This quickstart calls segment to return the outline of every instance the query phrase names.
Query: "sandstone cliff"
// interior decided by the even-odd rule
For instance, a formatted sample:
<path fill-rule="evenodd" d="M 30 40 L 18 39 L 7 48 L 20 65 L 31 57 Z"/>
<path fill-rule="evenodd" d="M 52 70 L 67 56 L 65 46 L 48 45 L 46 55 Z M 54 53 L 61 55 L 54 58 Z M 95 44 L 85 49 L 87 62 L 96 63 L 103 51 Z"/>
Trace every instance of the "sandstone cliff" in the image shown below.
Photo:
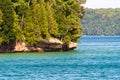
<path fill-rule="evenodd" d="M 73 42 L 72 42 L 69 44 L 63 44 L 59 39 L 53 38 L 49 38 L 51 39 L 46 39 L 42 41 L 32 45 L 26 45 L 25 42 L 19 41 L 13 42 L 15 43 L 1 45 L 0 48 L 0 52 L 46 52 L 61 51 L 65 51 L 72 50 L 77 47 L 78 44 Z"/>

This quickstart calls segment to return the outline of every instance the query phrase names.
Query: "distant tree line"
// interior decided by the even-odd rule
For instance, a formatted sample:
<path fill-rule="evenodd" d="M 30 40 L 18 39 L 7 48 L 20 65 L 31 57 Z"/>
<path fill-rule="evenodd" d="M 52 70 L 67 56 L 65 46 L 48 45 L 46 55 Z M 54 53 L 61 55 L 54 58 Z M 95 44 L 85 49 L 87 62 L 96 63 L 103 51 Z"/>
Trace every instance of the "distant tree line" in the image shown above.
<path fill-rule="evenodd" d="M 44 39 L 48 39 L 51 37 L 57 38 L 61 40 L 64 43 L 68 43 L 72 41 L 77 41 L 77 40 L 82 34 L 82 29 L 80 23 L 79 23 L 81 18 L 82 18 L 84 13 L 85 13 L 84 7 L 79 4 L 85 3 L 85 0 L 0 0 L 0 44 L 8 44 L 17 41 L 23 41 L 27 43 L 28 44 L 33 44 L 37 42 L 41 41 Z"/>
<path fill-rule="evenodd" d="M 81 22 L 81 23 L 83 26 L 83 31 L 84 35 L 120 35 L 120 9 L 118 8 L 114 9 L 108 8 L 110 9 L 86 9 L 86 13 L 84 18 Z"/>

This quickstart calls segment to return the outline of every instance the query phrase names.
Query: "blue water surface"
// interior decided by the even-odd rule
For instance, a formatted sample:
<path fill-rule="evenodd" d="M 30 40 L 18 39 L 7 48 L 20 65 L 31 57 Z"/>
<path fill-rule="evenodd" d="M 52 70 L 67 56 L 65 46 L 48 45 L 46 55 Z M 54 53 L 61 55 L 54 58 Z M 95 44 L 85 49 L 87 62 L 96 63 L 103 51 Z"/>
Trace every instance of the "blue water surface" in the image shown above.
<path fill-rule="evenodd" d="M 85 36 L 87 37 L 82 37 L 79 45 L 77 49 L 73 51 L 65 52 L 58 52 L 38 53 L 12 53 L 4 54 L 6 53 L 0 54 L 0 80 L 120 80 L 120 36 L 108 36 L 104 37 L 94 36 Z"/>

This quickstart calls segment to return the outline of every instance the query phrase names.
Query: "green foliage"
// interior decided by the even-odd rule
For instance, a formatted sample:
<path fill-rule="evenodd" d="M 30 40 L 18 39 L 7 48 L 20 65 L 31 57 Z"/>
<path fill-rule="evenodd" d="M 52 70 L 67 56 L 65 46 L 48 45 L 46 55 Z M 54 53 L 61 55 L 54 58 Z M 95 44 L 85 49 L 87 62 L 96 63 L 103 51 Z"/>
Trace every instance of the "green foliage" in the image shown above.
<path fill-rule="evenodd" d="M 3 21 L 2 17 L 3 15 L 3 14 L 1 10 L 0 11 L 0 25 Z"/>
<path fill-rule="evenodd" d="M 37 39 L 35 38 L 38 38 L 39 40 L 40 36 L 36 36 L 38 37 L 34 36 L 36 35 L 35 29 L 36 30 L 40 32 L 38 28 L 36 28 L 36 26 L 34 22 L 35 21 L 36 21 L 34 18 L 35 14 L 33 14 L 33 12 L 31 11 L 33 11 L 30 6 L 28 6 L 27 2 L 25 5 L 27 9 L 26 8 L 27 11 L 23 14 L 24 16 L 23 20 L 22 18 L 23 22 L 23 29 L 25 38 L 25 42 L 28 44 L 32 44 L 36 43 Z M 37 34 L 39 34 L 38 32 Z M 36 7 L 36 9 L 37 9 L 37 8 Z M 39 13 L 39 12 L 38 11 L 38 13 Z M 38 18 L 39 18 L 39 17 L 38 16 Z M 34 21 L 33 22 L 33 20 L 34 20 Z"/>
<path fill-rule="evenodd" d="M 35 1 L 37 0 L 33 0 L 32 2 L 32 6 L 31 9 L 27 15 L 25 19 L 25 25 L 24 32 L 25 36 L 26 40 L 25 38 L 26 43 L 31 44 L 33 44 L 37 42 L 38 41 L 42 40 L 41 30 L 40 23 L 41 22 L 40 17 L 41 16 L 40 13 L 40 5 Z"/>
<path fill-rule="evenodd" d="M 83 29 L 84 29 L 83 31 L 84 35 L 120 35 L 120 16 L 119 12 L 120 14 L 120 10 L 119 8 L 117 9 L 89 9 L 85 10 L 87 11 L 85 16 L 83 20 L 80 22 L 82 23 L 84 27 Z"/>
<path fill-rule="evenodd" d="M 85 0 L 0 0 L 0 44 L 3 43 L 8 44 L 11 42 L 20 41 L 24 41 L 28 44 L 33 44 L 37 42 L 39 42 L 44 39 L 48 39 L 51 37 L 57 38 L 64 42 L 65 43 L 69 43 L 72 41 L 77 41 L 77 40 L 81 35 L 82 37 L 82 28 L 79 21 L 83 16 L 85 12 L 84 8 L 79 4 L 81 4 L 85 2 Z"/>
<path fill-rule="evenodd" d="M 58 24 L 59 34 L 59 39 L 60 39 L 65 43 L 69 43 L 71 41 L 77 41 L 77 39 L 81 36 L 82 32 L 81 30 L 82 30 L 79 22 L 80 20 L 79 16 L 83 15 L 84 13 L 85 12 L 81 10 L 84 8 L 79 5 L 81 4 L 79 4 L 74 0 L 56 0 L 56 3 L 54 7 L 55 11 L 56 16 L 55 14 L 55 16 Z M 67 39 L 69 40 L 66 40 Z"/>
<path fill-rule="evenodd" d="M 46 17 L 47 15 L 48 27 L 48 31 L 51 36 L 56 37 L 57 37 L 58 33 L 58 26 L 56 21 L 53 15 L 53 11 L 50 5 L 48 4 L 50 3 L 46 3 L 46 9 L 47 13 Z"/>
<path fill-rule="evenodd" d="M 41 32 L 43 38 L 50 38 L 50 34 L 48 32 L 48 27 L 47 14 L 45 6 L 45 4 L 44 0 L 40 0 L 39 2 L 40 8 L 41 13 L 40 11 L 40 18 L 39 16 L 40 20 L 40 24 Z"/>
<path fill-rule="evenodd" d="M 23 33 L 22 32 L 22 28 L 20 26 L 18 20 L 19 22 L 18 17 L 18 16 L 15 11 L 13 17 L 14 15 L 14 18 L 13 31 L 14 34 L 12 35 L 15 35 L 16 40 L 24 41 Z"/>
<path fill-rule="evenodd" d="M 3 15 L 2 11 L 0 9 L 0 29 L 1 31 L 1 24 L 3 21 L 2 17 Z M 2 35 L 1 34 L 3 33 L 0 32 L 0 45 L 2 43 L 3 39 L 2 40 Z"/>
<path fill-rule="evenodd" d="M 14 12 L 13 14 L 14 10 L 13 3 L 12 4 L 11 0 L 0 0 L 0 8 L 3 14 L 3 22 L 2 23 L 0 32 L 1 32 L 3 40 L 3 42 L 8 43 L 14 41 L 15 41 L 15 35 L 12 34 L 14 34 L 12 30 L 13 30 L 14 17 L 13 16 Z"/>

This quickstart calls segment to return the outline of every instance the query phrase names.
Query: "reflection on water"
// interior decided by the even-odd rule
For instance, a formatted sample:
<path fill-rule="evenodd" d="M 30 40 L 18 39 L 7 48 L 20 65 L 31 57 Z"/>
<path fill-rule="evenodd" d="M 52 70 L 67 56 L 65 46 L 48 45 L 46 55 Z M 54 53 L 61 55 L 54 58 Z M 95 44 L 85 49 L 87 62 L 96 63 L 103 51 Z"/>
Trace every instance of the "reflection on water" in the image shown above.
<path fill-rule="evenodd" d="M 81 43 L 75 51 L 63 52 L 57 52 L 39 53 L 26 53 L 4 54 L 0 54 L 0 80 L 119 80 L 120 78 L 120 38 L 119 36 L 117 37 L 85 37 L 81 38 Z"/>

